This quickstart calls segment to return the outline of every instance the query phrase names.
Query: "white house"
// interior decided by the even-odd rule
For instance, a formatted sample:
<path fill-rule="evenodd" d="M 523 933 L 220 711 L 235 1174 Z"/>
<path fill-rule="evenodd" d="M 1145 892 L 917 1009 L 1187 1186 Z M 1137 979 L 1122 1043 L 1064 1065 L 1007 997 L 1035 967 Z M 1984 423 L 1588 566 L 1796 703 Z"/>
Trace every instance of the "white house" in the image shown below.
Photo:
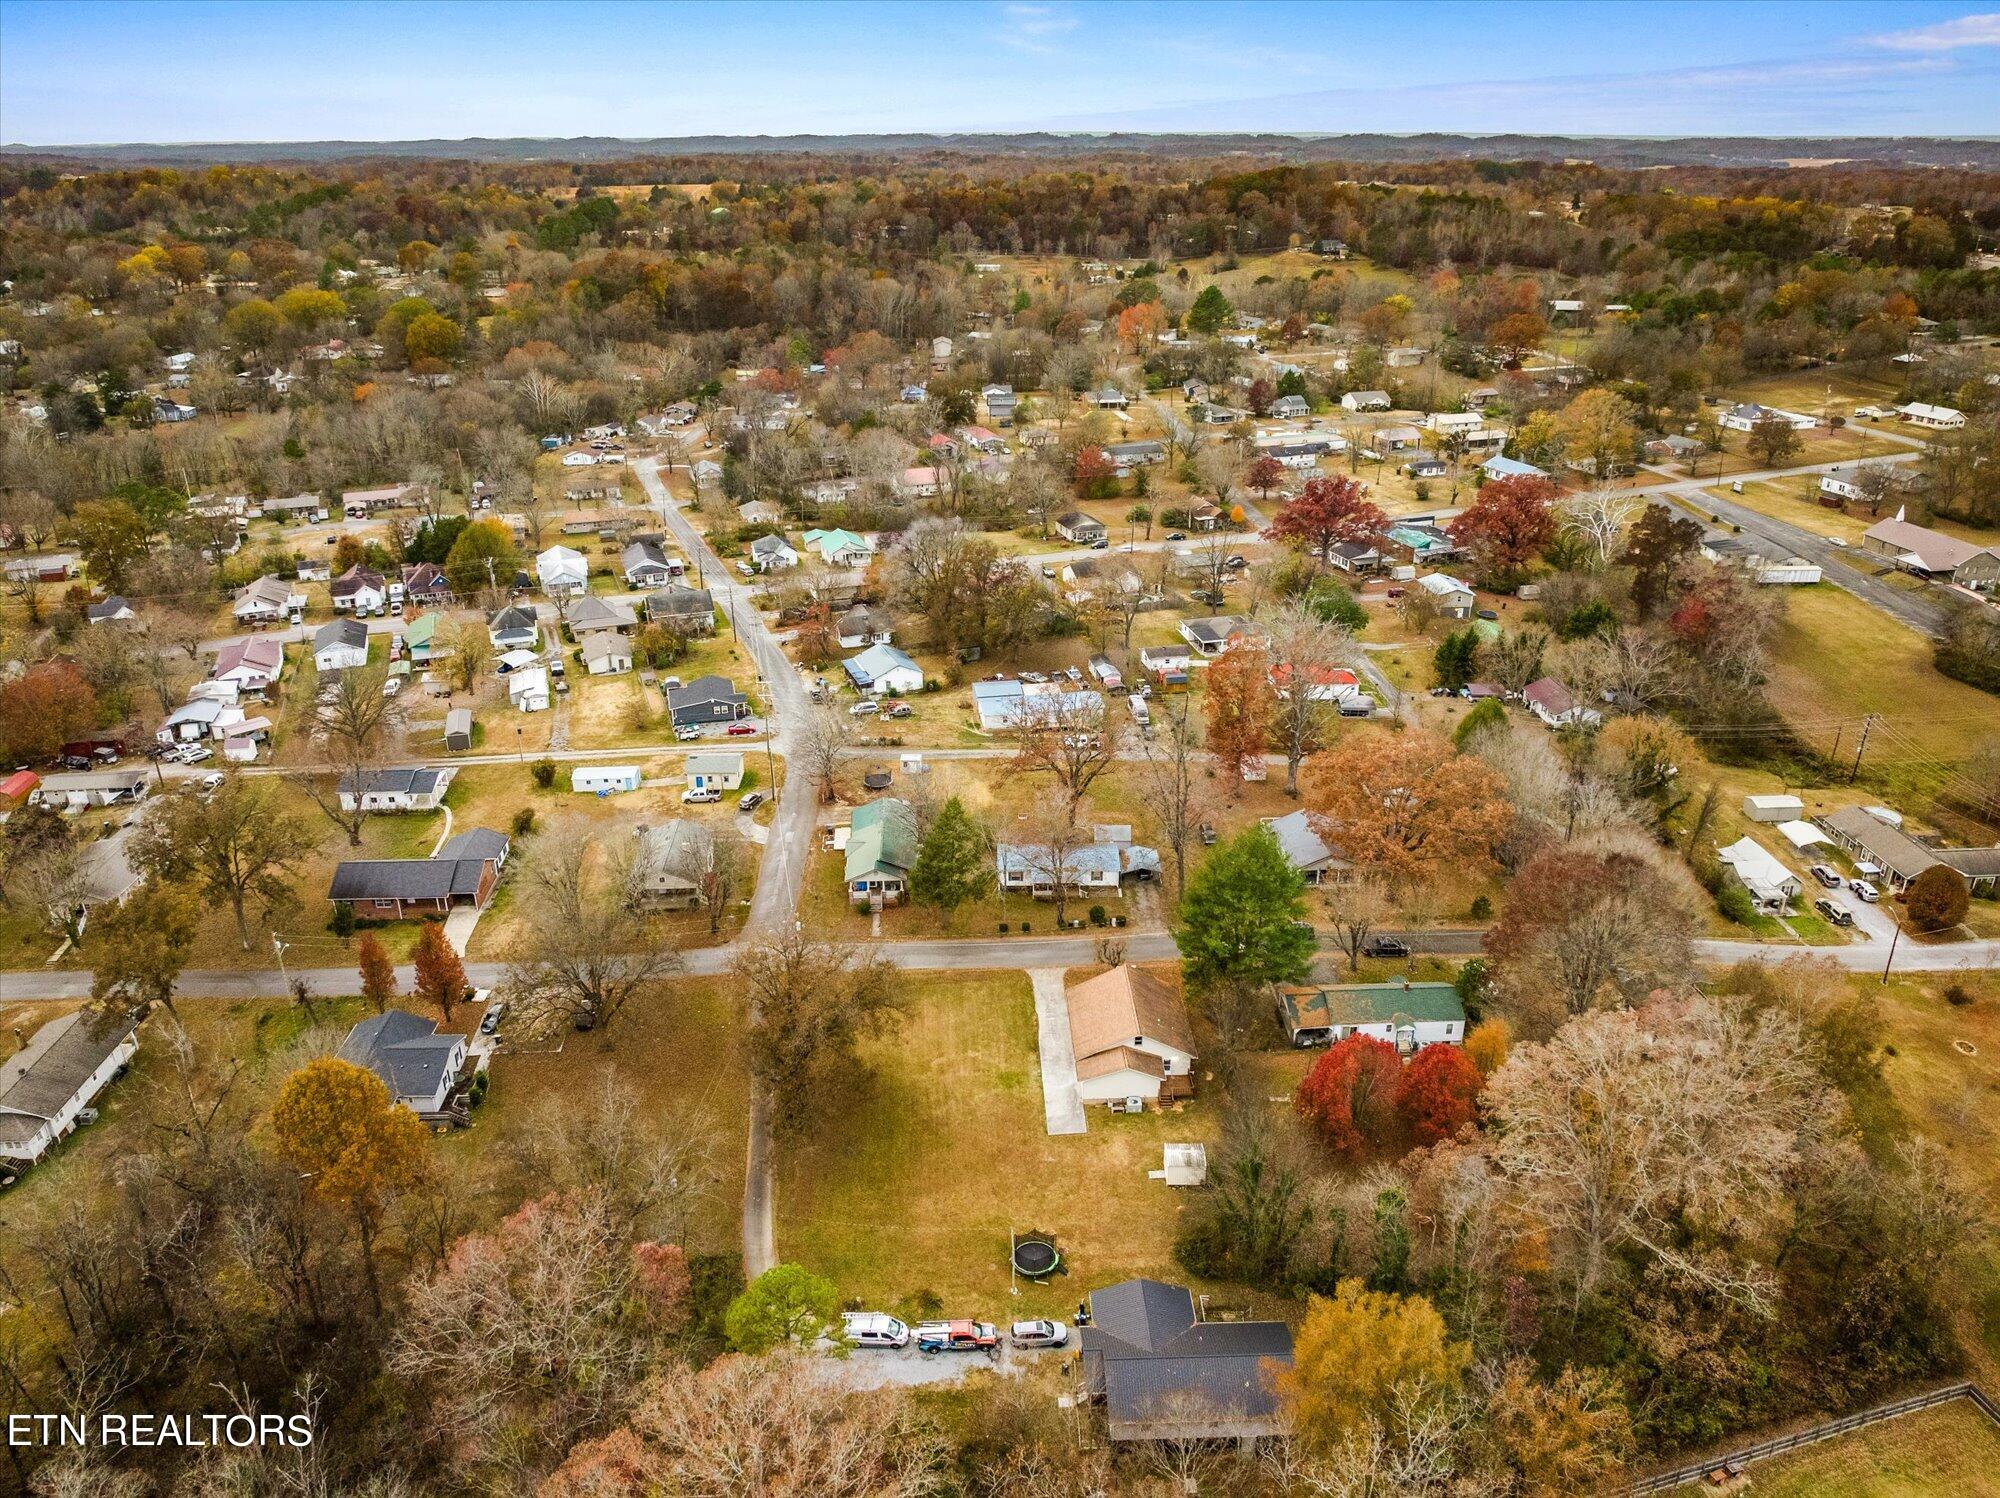
<path fill-rule="evenodd" d="M 1917 402 L 1913 402 L 1898 408 L 1899 413 L 1908 423 L 1931 429 L 1956 429 L 1964 426 L 1966 419 L 1962 411 L 1946 406 Z"/>
<path fill-rule="evenodd" d="M 388 584 L 381 573 L 356 564 L 331 581 L 329 590 L 332 606 L 337 613 L 380 614 L 386 606 L 389 598 Z"/>
<path fill-rule="evenodd" d="M 339 802 L 343 811 L 398 812 L 435 810 L 440 806 L 456 771 L 451 767 L 438 768 L 417 766 L 364 771 L 358 783 L 353 775 L 344 775 L 336 785 Z"/>
<path fill-rule="evenodd" d="M 278 639 L 265 637 L 242 640 L 222 647 L 210 672 L 210 681 L 233 684 L 242 694 L 260 692 L 281 674 L 283 659 L 283 645 Z"/>
<path fill-rule="evenodd" d="M 536 571 L 539 584 L 544 593 L 555 594 L 584 590 L 588 584 L 588 563 L 582 554 L 566 546 L 554 545 L 539 553 L 536 559 Z"/>
<path fill-rule="evenodd" d="M 631 643 L 622 635 L 609 629 L 586 635 L 579 652 L 589 675 L 621 674 L 632 669 L 633 659 Z"/>
<path fill-rule="evenodd" d="M 232 616 L 240 623 L 271 623 L 305 610 L 307 598 L 282 579 L 267 574 L 246 586 L 232 605 Z"/>
<path fill-rule="evenodd" d="M 1523 700 L 1533 714 L 1551 728 L 1594 725 L 1601 721 L 1601 714 L 1594 709 L 1576 702 L 1572 694 L 1564 684 L 1551 677 L 1543 677 L 1523 690 Z"/>
<path fill-rule="evenodd" d="M 1481 412 L 1433 412 L 1426 418 L 1426 424 L 1431 431 L 1439 434 L 1468 433 L 1479 430 L 1484 424 L 1485 418 Z"/>
<path fill-rule="evenodd" d="M 572 772 L 572 790 L 579 793 L 603 795 L 639 790 L 643 769 L 638 765 L 577 765 Z"/>
<path fill-rule="evenodd" d="M 585 451 L 577 451 L 566 454 L 561 461 L 564 467 L 577 468 L 597 465 L 598 457 L 593 453 Z"/>
<path fill-rule="evenodd" d="M 339 1058 L 371 1071 L 384 1082 L 393 1100 L 424 1117 L 441 1113 L 466 1066 L 469 1052 L 466 1035 L 440 1032 L 435 1021 L 400 1010 L 391 1010 L 356 1023 L 338 1049 Z"/>
<path fill-rule="evenodd" d="M 511 672 L 506 678 L 508 694 L 512 705 L 521 712 L 536 712 L 548 710 L 550 703 L 549 677 L 546 668 L 538 666 Z"/>
<path fill-rule="evenodd" d="M 30 1165 L 73 1129 L 78 1114 L 96 1098 L 137 1052 L 137 1020 L 129 1010 L 96 1011 L 80 1009 L 43 1024 L 20 1051 L 0 1064 L 0 1157 L 19 1166 Z"/>
<path fill-rule="evenodd" d="M 315 632 L 313 646 L 315 666 L 321 673 L 334 672 L 367 665 L 369 651 L 367 627 L 358 619 L 344 618 L 329 622 Z"/>
<path fill-rule="evenodd" d="M 59 773 L 46 775 L 30 793 L 29 800 L 33 804 L 68 810 L 136 803 L 144 800 L 148 786 L 148 771 L 134 769 Z"/>
<path fill-rule="evenodd" d="M 1413 982 L 1403 979 L 1385 983 L 1281 986 L 1276 989 L 1280 1021 L 1294 1044 L 1300 1047 L 1334 1043 L 1358 1033 L 1390 1044 L 1406 1057 L 1432 1044 L 1462 1044 L 1465 1034 L 1467 1015 L 1452 984 Z"/>
<path fill-rule="evenodd" d="M 155 735 L 158 742 L 169 745 L 222 737 L 227 729 L 243 721 L 245 716 L 241 708 L 229 701 L 213 697 L 197 697 L 178 708 L 161 723 Z"/>
<path fill-rule="evenodd" d="M 921 691 L 926 682 L 922 670 L 906 653 L 891 645 L 877 644 L 843 662 L 843 668 L 858 690 L 877 696 L 893 693 L 903 695 Z"/>
<path fill-rule="evenodd" d="M 693 789 L 735 790 L 741 786 L 744 772 L 744 755 L 739 751 L 691 753 L 686 758 L 686 775 L 689 787 Z"/>
<path fill-rule="evenodd" d="M 1352 865 L 1325 841 L 1306 810 L 1300 809 L 1281 817 L 1263 819 L 1288 860 L 1309 885 L 1350 883 L 1353 876 Z"/>
<path fill-rule="evenodd" d="M 1725 429 L 1746 432 L 1753 430 L 1762 421 L 1775 418 L 1796 431 L 1808 430 L 1817 425 L 1816 418 L 1755 403 L 1740 403 L 1731 407 L 1718 418 L 1718 425 Z"/>
<path fill-rule="evenodd" d="M 800 564 L 800 555 L 781 535 L 768 534 L 755 539 L 750 543 L 749 552 L 751 565 L 759 572 L 795 567 Z"/>
<path fill-rule="evenodd" d="M 1719 859 L 1732 868 L 1760 911 L 1781 915 L 1802 889 L 1801 881 L 1774 856 L 1753 839 L 1747 836 L 1735 843 L 1717 850 Z"/>
<path fill-rule="evenodd" d="M 806 530 L 802 536 L 802 543 L 809 548 L 818 551 L 823 561 L 830 566 L 861 568 L 868 566 L 875 556 L 875 546 L 864 537 L 843 528 Z"/>
<path fill-rule="evenodd" d="M 1195 1056 L 1192 1029 L 1180 994 L 1167 982 L 1146 971 L 1124 964 L 1068 988 L 1065 996 L 1079 1095 L 1084 1104 L 1125 1105 L 1130 1098 L 1150 1102 L 1192 1096 Z"/>
<path fill-rule="evenodd" d="M 865 605 L 858 605 L 835 620 L 836 639 L 841 648 L 858 649 L 871 645 L 892 643 L 894 630 L 891 621 L 884 615 Z"/>
<path fill-rule="evenodd" d="M 1350 391 L 1341 397 L 1340 405 L 1347 411 L 1353 413 L 1385 411 L 1391 408 L 1391 401 L 1387 393 L 1379 390 Z"/>

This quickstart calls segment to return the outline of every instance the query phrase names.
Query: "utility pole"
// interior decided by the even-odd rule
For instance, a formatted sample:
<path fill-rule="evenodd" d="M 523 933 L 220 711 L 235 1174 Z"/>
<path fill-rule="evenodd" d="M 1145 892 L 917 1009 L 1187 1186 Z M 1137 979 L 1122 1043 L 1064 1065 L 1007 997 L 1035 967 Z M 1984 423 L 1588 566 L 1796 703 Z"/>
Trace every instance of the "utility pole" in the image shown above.
<path fill-rule="evenodd" d="M 288 992 L 290 987 L 284 956 L 287 945 L 274 931 L 271 936 L 272 944 L 280 967 L 281 977 L 281 984 Z"/>
<path fill-rule="evenodd" d="M 1886 985 L 1890 975 L 1890 971 L 1901 931 L 1901 921 L 1892 907 L 1890 912 L 1894 926 L 1889 950 L 1878 986 Z"/>
<path fill-rule="evenodd" d="M 1872 713 L 1865 716 L 1861 728 L 1855 759 L 1849 775 L 1849 782 L 1851 785 L 1857 776 L 1872 726 L 1878 716 Z"/>

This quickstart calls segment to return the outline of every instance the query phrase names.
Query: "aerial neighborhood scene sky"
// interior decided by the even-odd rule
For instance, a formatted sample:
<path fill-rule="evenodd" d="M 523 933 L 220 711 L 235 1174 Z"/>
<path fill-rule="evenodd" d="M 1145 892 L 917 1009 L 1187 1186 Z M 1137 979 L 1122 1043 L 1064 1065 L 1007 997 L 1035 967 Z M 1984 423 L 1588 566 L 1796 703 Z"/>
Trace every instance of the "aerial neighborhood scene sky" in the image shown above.
<path fill-rule="evenodd" d="M 1980 134 L 1994 131 L 2000 84 L 2000 13 L 1955 4 L 1631 3 L 1096 4 L 1046 0 L 945 3 L 540 4 L 477 0 L 454 4 L 176 3 L 0 3 L 0 139 L 10 143 L 830 132 L 1081 130 L 1441 131 L 1654 134 Z M 614 47 L 619 66 L 550 67 L 544 41 L 594 56 Z M 186 90 L 189 74 L 228 79 L 227 88 Z M 82 48 L 94 62 L 81 76 L 68 65 Z"/>
<path fill-rule="evenodd" d="M 540 0 L 0 0 L 0 1498 L 1776 1498 L 2000 1498 L 2000 10 L 1948 3 Z"/>

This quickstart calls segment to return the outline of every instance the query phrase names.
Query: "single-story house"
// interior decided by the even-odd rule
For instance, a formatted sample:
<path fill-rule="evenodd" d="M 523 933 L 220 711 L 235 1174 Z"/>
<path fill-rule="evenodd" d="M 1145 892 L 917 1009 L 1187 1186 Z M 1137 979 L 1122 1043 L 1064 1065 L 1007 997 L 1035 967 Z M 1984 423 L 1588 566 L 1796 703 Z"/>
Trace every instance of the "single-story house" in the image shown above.
<path fill-rule="evenodd" d="M 1310 414 L 1310 404 L 1303 395 L 1295 394 L 1280 395 L 1270 404 L 1269 415 L 1281 419 L 1302 419 Z"/>
<path fill-rule="evenodd" d="M 1089 393 L 1085 398 L 1089 403 L 1100 408 L 1122 410 L 1126 409 L 1130 404 L 1129 397 L 1114 386 L 1105 385 Z"/>
<path fill-rule="evenodd" d="M 114 623 L 126 623 L 134 621 L 138 617 L 127 599 L 117 595 L 112 595 L 101 602 L 89 605 L 85 609 L 86 621 L 91 624 Z"/>
<path fill-rule="evenodd" d="M 1448 473 L 1449 465 L 1440 457 L 1425 450 L 1413 454 L 1403 465 L 1404 471 L 1413 478 L 1424 479 L 1441 477 Z"/>
<path fill-rule="evenodd" d="M 1365 542 L 1338 542 L 1329 547 L 1326 560 L 1335 567 L 1351 573 L 1371 573 L 1379 570 L 1383 562 L 1382 554 L 1376 546 Z"/>
<path fill-rule="evenodd" d="M 712 593 L 708 590 L 692 587 L 679 583 L 672 583 L 650 594 L 643 600 L 643 609 L 649 622 L 663 623 L 681 634 L 710 634 L 715 629 L 715 607 Z"/>
<path fill-rule="evenodd" d="M 838 617 L 835 623 L 836 640 L 842 648 L 856 649 L 871 645 L 888 645 L 893 639 L 893 626 L 887 615 L 865 605 L 858 605 Z"/>
<path fill-rule="evenodd" d="M 283 645 L 278 639 L 266 637 L 249 639 L 224 645 L 210 670 L 209 681 L 234 686 L 240 694 L 259 693 L 280 675 L 283 663 Z"/>
<path fill-rule="evenodd" d="M 844 856 L 844 880 L 850 901 L 868 904 L 872 909 L 901 902 L 907 894 L 908 875 L 916 860 L 919 840 L 914 812 L 907 802 L 893 798 L 880 798 L 857 807 L 852 816 Z"/>
<path fill-rule="evenodd" d="M 1105 654 L 1092 654 L 1087 663 L 1087 670 L 1100 687 L 1107 691 L 1116 691 L 1122 688 L 1124 683 L 1122 674 Z"/>
<path fill-rule="evenodd" d="M 1386 392 L 1378 390 L 1350 391 L 1342 396 L 1340 404 L 1347 412 L 1356 413 L 1390 410 L 1392 401 Z"/>
<path fill-rule="evenodd" d="M 1234 616 L 1215 616 L 1182 621 L 1178 629 L 1181 636 L 1201 657 L 1210 658 L 1220 656 L 1236 638 L 1246 633 L 1249 627 L 1244 621 Z"/>
<path fill-rule="evenodd" d="M 1773 855 L 1749 836 L 1718 850 L 1718 858 L 1733 870 L 1760 911 L 1782 914 L 1803 889 L 1800 880 Z"/>
<path fill-rule="evenodd" d="M 825 563 L 832 566 L 859 568 L 866 567 L 875 557 L 875 547 L 868 539 L 844 528 L 806 530 L 801 537 L 805 546 L 817 550 Z"/>
<path fill-rule="evenodd" d="M 1523 692 L 1523 701 L 1533 714 L 1551 728 L 1595 725 L 1601 721 L 1601 713 L 1589 706 L 1577 703 L 1566 685 L 1552 677 L 1544 677 L 1528 685 Z"/>
<path fill-rule="evenodd" d="M 136 1054 L 138 1017 L 129 1009 L 97 1011 L 85 1007 L 42 1024 L 19 1051 L 0 1063 L 0 1158 L 18 1167 L 33 1164 L 74 1127 L 77 1116 L 110 1084 Z"/>
<path fill-rule="evenodd" d="M 641 787 L 642 767 L 638 765 L 615 765 L 589 764 L 575 766 L 572 771 L 572 791 L 577 793 L 603 795 L 635 791 Z"/>
<path fill-rule="evenodd" d="M 627 585 L 634 588 L 657 588 L 682 576 L 686 569 L 669 558 L 661 546 L 653 542 L 635 541 L 625 547 L 621 555 L 621 570 Z"/>
<path fill-rule="evenodd" d="M 1822 580 L 1822 569 L 1818 563 L 1754 537 L 1729 535 L 1718 532 L 1705 535 L 1700 544 L 1701 555 L 1719 565 L 1739 567 L 1761 585 L 1812 585 Z"/>
<path fill-rule="evenodd" d="M 470 708 L 453 708 L 447 712 L 445 723 L 444 746 L 448 752 L 465 752 L 471 749 L 473 741 L 474 718 Z"/>
<path fill-rule="evenodd" d="M 700 907 L 706 900 L 705 886 L 713 867 L 713 844 L 703 830 L 691 820 L 676 818 L 655 826 L 641 826 L 634 829 L 637 844 L 628 880 L 628 892 L 640 902 L 656 908 L 683 910 Z"/>
<path fill-rule="evenodd" d="M 1935 430 L 1956 429 L 1965 426 L 1966 418 L 1962 411 L 1946 406 L 1913 401 L 1896 409 L 1903 419 L 1912 424 Z"/>
<path fill-rule="evenodd" d="M 755 538 L 749 545 L 750 564 L 759 572 L 798 566 L 801 559 L 800 554 L 780 535 L 774 533 Z"/>
<path fill-rule="evenodd" d="M 344 861 L 336 866 L 328 896 L 330 901 L 349 905 L 358 917 L 385 920 L 447 914 L 453 908 L 485 906 L 498 880 L 499 862 L 490 856 L 385 859 Z"/>
<path fill-rule="evenodd" d="M 991 731 L 1010 731 L 1037 720 L 1041 714 L 1062 713 L 1083 722 L 1092 711 L 1102 712 L 1103 698 L 1097 691 L 1074 689 L 1054 683 L 1025 683 L 1015 678 L 973 682 L 971 689 L 974 708 L 982 728 Z"/>
<path fill-rule="evenodd" d="M 1679 434 L 1671 434 L 1645 443 L 1645 454 L 1651 458 L 1682 462 L 1694 461 L 1707 451 L 1706 445 L 1697 439 Z"/>
<path fill-rule="evenodd" d="M 404 504 L 415 497 L 416 485 L 391 485 L 381 487 L 344 491 L 340 499 L 345 516 L 357 519 Z"/>
<path fill-rule="evenodd" d="M 1823 815 L 1816 820 L 1843 848 L 1878 867 L 1890 889 L 1900 892 L 1926 870 L 1942 862 L 1962 873 L 1973 893 L 1992 894 L 2000 887 L 2000 847 L 1974 848 L 1945 848 L 1926 845 L 1865 807 L 1848 807 Z"/>
<path fill-rule="evenodd" d="M 1389 527 L 1386 539 L 1408 552 L 1413 562 L 1424 562 L 1450 556 L 1460 548 L 1445 527 L 1436 521 L 1398 520 Z"/>
<path fill-rule="evenodd" d="M 329 588 L 333 607 L 336 613 L 368 614 L 381 612 L 386 608 L 389 596 L 387 584 L 383 574 L 357 563 L 331 581 Z"/>
<path fill-rule="evenodd" d="M 265 575 L 242 588 L 232 606 L 232 615 L 239 623 L 269 623 L 279 621 L 304 610 L 307 602 L 306 595 L 295 591 L 290 583 L 275 576 Z"/>
<path fill-rule="evenodd" d="M 374 812 L 430 811 L 439 808 L 456 772 L 452 767 L 403 767 L 363 772 L 359 785 L 358 809 Z M 350 812 L 357 809 L 356 780 L 351 774 L 342 776 L 336 787 L 341 809 Z"/>
<path fill-rule="evenodd" d="M 1176 988 L 1150 972 L 1127 963 L 1068 987 L 1065 995 L 1080 1098 L 1085 1103 L 1119 1105 L 1134 1097 L 1151 1103 L 1193 1096 L 1194 1036 L 1182 998 Z"/>
<path fill-rule="evenodd" d="M 858 690 L 874 695 L 912 693 L 922 690 L 925 682 L 923 671 L 911 657 L 892 645 L 877 644 L 843 662 L 843 668 Z"/>
<path fill-rule="evenodd" d="M 1163 687 L 1185 687 L 1193 660 L 1186 646 L 1167 645 L 1140 648 L 1139 657 L 1141 668 Z"/>
<path fill-rule="evenodd" d="M 1478 467 L 1487 480 L 1519 477 L 1526 478 L 1545 478 L 1549 476 L 1546 471 L 1533 464 L 1496 454 L 1482 461 Z"/>
<path fill-rule="evenodd" d="M 1104 524 L 1081 511 L 1069 511 L 1057 516 L 1053 523 L 1056 530 L 1064 539 L 1079 545 L 1088 545 L 1107 538 L 1108 532 Z"/>
<path fill-rule="evenodd" d="M 538 582 L 543 592 L 553 594 L 584 590 L 588 585 L 588 563 L 582 554 L 566 546 L 554 545 L 539 553 L 536 558 L 535 568 Z"/>
<path fill-rule="evenodd" d="M 382 1080 L 394 1101 L 425 1117 L 439 1115 L 464 1071 L 469 1050 L 465 1035 L 439 1031 L 437 1022 L 396 1008 L 356 1023 L 338 1048 L 339 1058 L 371 1071 Z"/>
<path fill-rule="evenodd" d="M 1109 1439 L 1115 1443 L 1228 1440 L 1244 1445 L 1287 1434 L 1289 1426 L 1276 1377 L 1294 1361 L 1292 1331 L 1284 1322 L 1204 1322 L 1198 1315 L 1193 1295 L 1187 1288 L 1136 1278 L 1090 1293 L 1090 1324 L 1077 1330 L 1085 1388 L 1093 1404 L 1103 1407 Z"/>
<path fill-rule="evenodd" d="M 532 666 L 509 673 L 506 678 L 508 695 L 512 706 L 521 712 L 528 713 L 549 710 L 551 700 L 549 674 L 544 666 Z"/>
<path fill-rule="evenodd" d="M 315 666 L 321 672 L 334 672 L 367 665 L 369 655 L 368 630 L 359 619 L 341 618 L 323 625 L 314 633 L 313 650 Z"/>
<path fill-rule="evenodd" d="M 1982 591 L 2000 587 L 2000 548 L 1986 547 L 1906 521 L 1903 508 L 1893 518 L 1877 522 L 1864 532 L 1861 544 L 1870 551 L 1893 558 L 1907 570 L 1930 579 L 1946 579 L 1960 586 Z"/>
<path fill-rule="evenodd" d="M 1453 984 L 1413 982 L 1404 979 L 1382 983 L 1278 985 L 1276 991 L 1280 1021 L 1295 1046 L 1328 1044 L 1358 1033 L 1393 1044 L 1405 1057 L 1431 1044 L 1463 1044 L 1467 1016 Z"/>
<path fill-rule="evenodd" d="M 742 783 L 745 765 L 745 755 L 739 751 L 690 753 L 686 758 L 685 773 L 689 787 L 698 790 L 711 789 L 725 791 L 738 789 Z"/>
<path fill-rule="evenodd" d="M 1404 424 L 1380 428 L 1372 434 L 1371 443 L 1378 451 L 1389 453 L 1403 452 L 1420 447 L 1423 435 L 1421 429 L 1413 425 Z"/>
<path fill-rule="evenodd" d="M 667 689 L 667 699 L 672 725 L 677 728 L 717 723 L 729 723 L 748 716 L 750 711 L 747 697 L 725 678 L 713 674 L 700 677 L 680 687 Z"/>
<path fill-rule="evenodd" d="M 221 697 L 194 697 L 178 708 L 163 721 L 155 732 L 156 741 L 169 745 L 220 737 L 229 727 L 242 722 L 245 717 L 243 710 L 233 702 Z"/>
<path fill-rule="evenodd" d="M 1429 573 L 1417 578 L 1417 585 L 1437 600 L 1440 613 L 1447 618 L 1460 619 L 1470 618 L 1475 610 L 1476 596 L 1472 587 L 1445 573 Z"/>
<path fill-rule="evenodd" d="M 60 809 L 79 809 L 140 802 L 148 790 L 148 772 L 142 769 L 114 770 L 53 773 L 42 778 L 41 782 L 29 795 L 30 803 Z"/>
<path fill-rule="evenodd" d="M 1329 664 L 1307 666 L 1302 673 L 1307 700 L 1337 704 L 1358 699 L 1363 695 L 1358 674 L 1350 668 Z M 1278 698 L 1289 700 L 1291 689 L 1291 668 L 1288 662 L 1277 662 L 1269 670 L 1269 678 Z"/>
<path fill-rule="evenodd" d="M 588 675 L 621 674 L 633 669 L 632 645 L 623 635 L 611 630 L 605 630 L 586 635 L 580 648 L 580 654 Z"/>
<path fill-rule="evenodd" d="M 601 598 L 591 595 L 582 595 L 569 602 L 563 611 L 563 618 L 579 641 L 599 632 L 622 632 L 637 628 L 638 618 L 631 606 L 622 600 Z"/>
<path fill-rule="evenodd" d="M 1308 885 L 1351 883 L 1353 876 L 1353 866 L 1323 839 L 1310 814 L 1302 808 L 1280 817 L 1264 819 L 1264 824 L 1271 830 L 1287 860 L 1301 874 Z"/>
<path fill-rule="evenodd" d="M 502 652 L 519 649 L 532 650 L 539 645 L 539 623 L 534 609 L 524 605 L 511 605 L 500 609 L 489 618 L 488 625 L 489 638 L 494 648 Z"/>
<path fill-rule="evenodd" d="M 1158 878 L 1160 863 L 1156 849 L 1127 843 L 1095 842 L 1065 851 L 1059 859 L 1047 846 L 998 844 L 995 851 L 998 884 L 1002 889 L 1026 891 L 1038 898 L 1053 898 L 1059 863 L 1062 883 L 1072 891 L 1119 890 L 1125 877 L 1147 880 Z"/>
<path fill-rule="evenodd" d="M 1121 474 L 1137 467 L 1166 462 L 1166 451 L 1164 443 L 1156 440 L 1139 440 L 1129 442 L 1109 444 L 1104 449 L 1105 454 Z"/>
<path fill-rule="evenodd" d="M 1755 403 L 1738 403 L 1727 410 L 1718 419 L 1718 425 L 1727 430 L 1750 432 L 1761 422 L 1775 418 L 1795 431 L 1809 430 L 1817 425 L 1816 418 Z"/>
<path fill-rule="evenodd" d="M 409 623 L 403 634 L 403 643 L 409 659 L 415 665 L 426 665 L 439 658 L 446 652 L 437 639 L 438 627 L 444 616 L 439 613 L 433 612 L 421 615 Z"/>

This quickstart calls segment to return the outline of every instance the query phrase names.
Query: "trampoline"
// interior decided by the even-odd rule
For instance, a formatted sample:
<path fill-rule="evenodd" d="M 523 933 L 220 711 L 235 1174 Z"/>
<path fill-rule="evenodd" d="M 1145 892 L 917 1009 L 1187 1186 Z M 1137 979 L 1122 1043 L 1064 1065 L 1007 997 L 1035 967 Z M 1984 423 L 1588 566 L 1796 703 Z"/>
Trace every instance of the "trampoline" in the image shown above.
<path fill-rule="evenodd" d="M 1012 1266 L 1022 1276 L 1038 1282 L 1062 1271 L 1062 1256 L 1051 1236 L 1039 1233 L 1015 1234 L 1011 1252 Z"/>

